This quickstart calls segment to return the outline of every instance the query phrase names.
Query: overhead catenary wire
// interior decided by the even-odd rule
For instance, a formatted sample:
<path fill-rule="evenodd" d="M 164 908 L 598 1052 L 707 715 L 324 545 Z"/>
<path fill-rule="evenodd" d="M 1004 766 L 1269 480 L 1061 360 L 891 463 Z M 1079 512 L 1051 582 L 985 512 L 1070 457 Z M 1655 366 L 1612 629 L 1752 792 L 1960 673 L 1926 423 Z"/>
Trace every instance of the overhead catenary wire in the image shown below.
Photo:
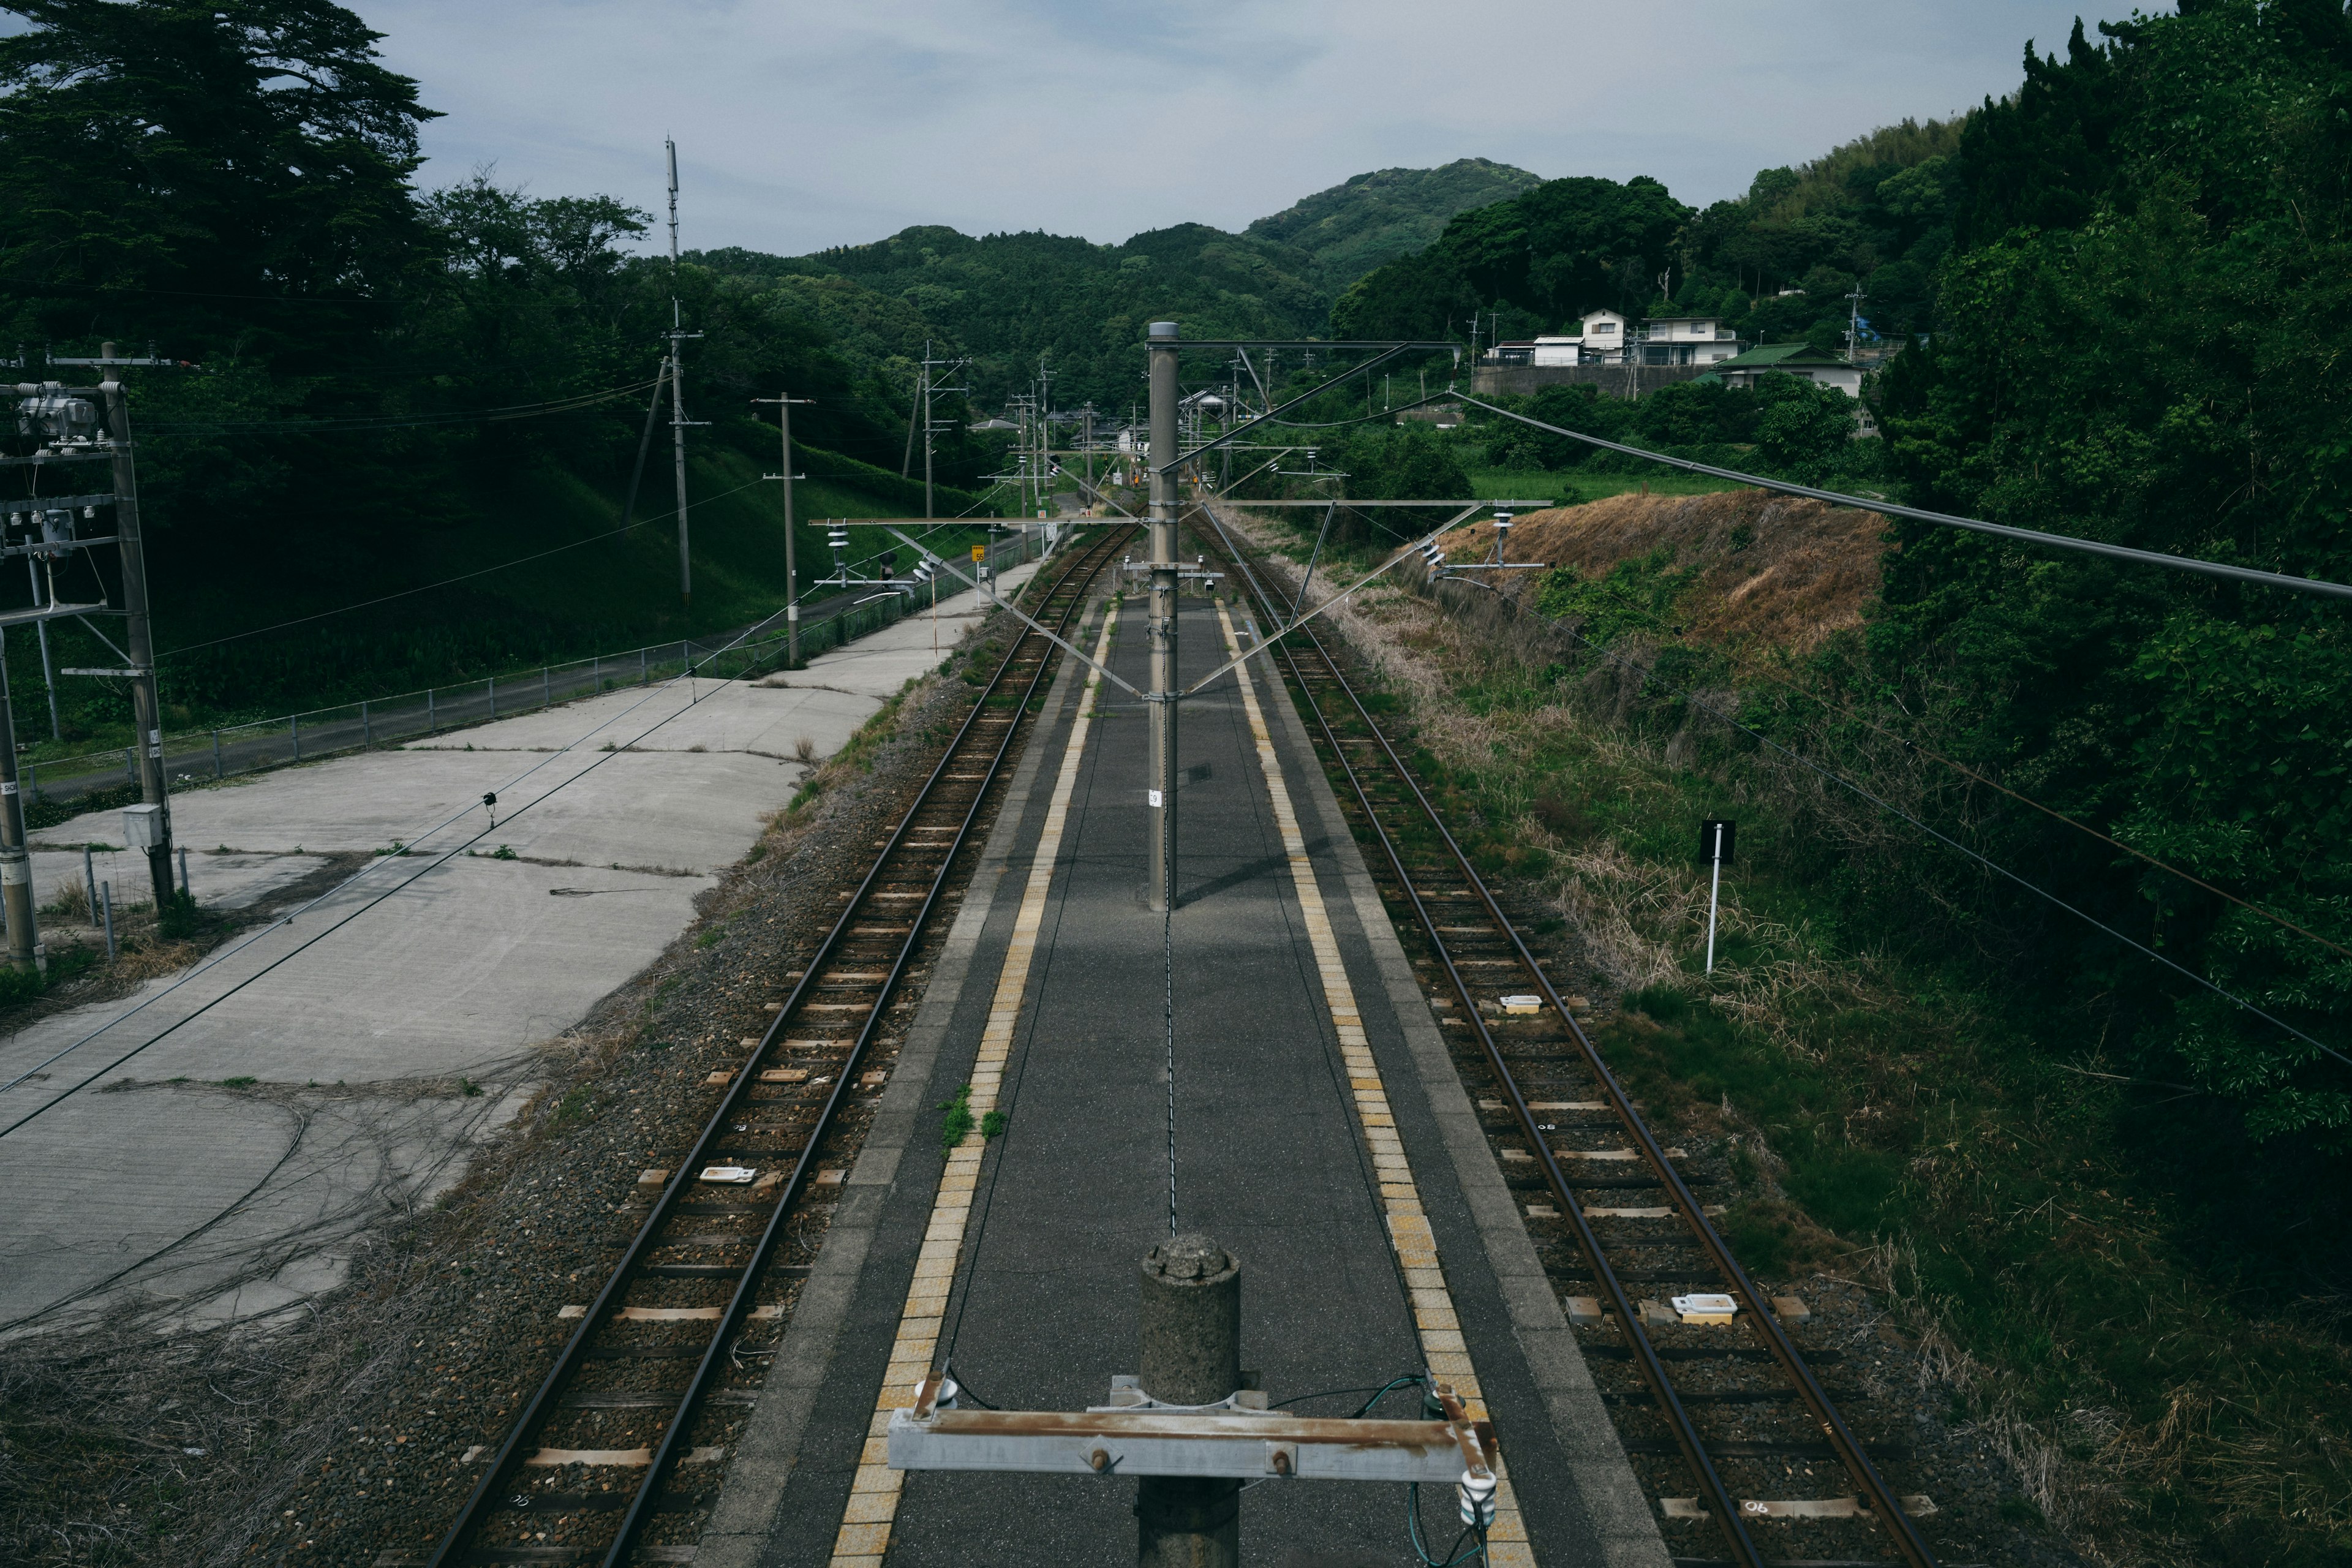
<path fill-rule="evenodd" d="M 1843 715 L 1901 746 L 2149 866 L 2198 888 L 2284 930 L 2349 958 L 2352 950 L 2255 903 L 2229 891 L 2012 788 L 1921 742 L 1875 722 L 1846 703 L 1837 707 Z M 1766 671 L 1759 678 L 1807 701 L 1826 702 L 1821 695 Z M 1491 585 L 1467 578 L 1450 578 L 1465 585 L 1486 588 Z"/>
<path fill-rule="evenodd" d="M 262 978 L 497 831 L 496 821 L 460 842 L 286 952 L 77 1083 L 0 1129 L 0 1137 L 7 1136 Z M 250 946 L 280 925 L 286 925 L 348 889 L 392 858 L 376 858 L 337 885 L 216 954 L 143 1000 L 77 1039 L 0 1087 L 5 1092 Z M 727 688 L 719 682 L 708 693 L 696 691 L 685 705 L 660 719 L 621 747 L 599 752 L 587 767 L 506 814 L 508 823 L 630 749 L 680 715 Z M 502 787 L 509 790 L 561 758 L 573 753 L 581 745 L 682 680 L 694 681 L 697 668 L 691 665 L 683 674 L 649 689 L 621 710 L 515 776 Z M 405 842 L 411 847 L 468 816 L 487 803 L 471 803 Z M 748 631 L 710 654 L 709 659 L 732 649 L 749 635 Z"/>
<path fill-rule="evenodd" d="M 1808 486 L 1677 458 L 1556 426 L 1458 392 L 1459 400 L 1517 422 L 1603 449 L 1748 486 L 1895 517 L 1996 536 L 2032 544 L 2306 594 L 2352 599 L 2352 585 L 2316 578 L 2302 578 L 2193 557 L 2168 554 L 2074 536 L 2025 529 Z"/>
<path fill-rule="evenodd" d="M 1643 684 L 1654 682 L 1705 714 L 1898 818 L 1976 863 L 2316 1050 L 2349 1067 L 2352 1056 L 2329 1046 L 2210 979 L 2117 930 L 2057 895 L 1923 821 L 1852 779 L 1740 721 L 1697 692 L 1655 674 L 1654 670 L 1562 626 L 1559 630 L 1580 645 L 1639 677 Z"/>
<path fill-rule="evenodd" d="M 432 583 L 257 628 L 175 647 L 157 656 L 160 659 L 282 630 L 450 586 L 593 544 L 676 517 L 676 509 L 669 512 L 655 515 L 561 545 Z M 757 487 L 761 481 L 754 480 L 704 499 L 704 505 Z"/>
<path fill-rule="evenodd" d="M 275 431 L 293 433 L 421 427 L 426 426 L 509 422 L 585 409 L 643 391 L 657 383 L 652 379 L 614 388 L 535 403 L 435 415 L 405 416 L 371 416 L 283 420 L 206 421 L 144 421 L 143 427 L 150 436 L 205 433 L 256 434 Z"/>

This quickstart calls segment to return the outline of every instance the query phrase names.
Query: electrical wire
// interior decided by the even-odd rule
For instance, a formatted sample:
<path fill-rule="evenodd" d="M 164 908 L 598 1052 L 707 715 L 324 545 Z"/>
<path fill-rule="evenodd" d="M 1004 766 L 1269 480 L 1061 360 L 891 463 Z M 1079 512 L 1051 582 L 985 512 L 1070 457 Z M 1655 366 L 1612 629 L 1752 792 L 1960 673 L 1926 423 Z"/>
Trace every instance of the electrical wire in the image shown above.
<path fill-rule="evenodd" d="M 281 430 L 289 433 L 358 431 L 463 424 L 509 422 L 593 407 L 656 384 L 653 380 L 625 386 L 530 404 L 406 417 L 371 416 L 313 419 L 226 421 L 149 421 L 145 427 L 149 434 L 256 434 Z"/>
<path fill-rule="evenodd" d="M 495 817 L 491 824 L 337 920 L 320 931 L 80 1081 L 1 1129 L 0 1139 L 8 1135 L 253 984 L 498 830 Z M 346 889 L 394 858 L 376 858 L 342 882 L 222 952 L 0 1087 L 2 1094 L 259 941 L 279 925 L 286 925 Z M 589 765 L 507 815 L 509 822 L 630 749 L 680 715 L 728 688 L 722 681 L 707 693 L 696 692 L 686 704 L 647 728 L 625 745 L 598 753 Z M 686 671 L 647 692 L 574 741 L 518 773 L 503 786 L 508 791 L 625 718 L 659 693 L 697 677 L 697 667 L 689 665 Z M 412 847 L 459 821 L 488 803 L 471 803 L 424 832 L 403 841 Z M 711 653 L 705 664 L 740 645 L 748 632 Z"/>
<path fill-rule="evenodd" d="M 2163 872 L 2177 878 L 2289 931 L 2350 958 L 2352 950 L 2245 899 L 2230 892 L 1978 772 L 1921 742 L 1885 727 L 1843 700 L 1836 705 L 1839 714 L 1929 760 Z M 1824 702 L 1822 696 L 1764 670 L 1757 678 L 1808 701 Z M 1450 579 L 1480 588 L 1491 585 L 1465 578 Z"/>
<path fill-rule="evenodd" d="M 1331 429 L 1373 422 L 1433 403 L 1454 396 L 1450 389 L 1427 395 L 1408 404 L 1385 408 L 1378 413 L 1334 422 L 1310 423 L 1272 418 L 1267 422 L 1290 428 L 1304 429 Z"/>
<path fill-rule="evenodd" d="M 1807 486 L 1676 458 L 1546 423 L 1458 392 L 1462 401 L 1526 425 L 1611 451 L 1755 488 L 2030 543 L 2231 580 L 2327 596 L 2352 598 L 2352 585 L 2316 578 L 2301 578 L 2192 557 L 2168 554 L 2078 537 L 2011 526 Z"/>
<path fill-rule="evenodd" d="M 1454 1568 L 1486 1553 L 1486 1546 L 1485 1532 L 1474 1525 L 1465 1525 L 1444 1558 L 1433 1558 L 1428 1554 L 1420 1528 L 1418 1489 L 1419 1482 L 1407 1484 L 1407 1505 L 1409 1538 L 1418 1561 L 1427 1568 Z M 1475 1531 L 1478 1538 L 1467 1552 L 1459 1552 L 1464 1541 L 1472 1536 Z"/>
<path fill-rule="evenodd" d="M 678 515 L 676 508 L 671 512 L 658 514 L 578 541 L 436 582 L 332 609 L 205 641 L 184 645 L 156 656 L 160 659 L 307 624 L 443 588 L 611 539 Z M 708 505 L 754 487 L 764 481 L 754 480 L 701 499 L 694 504 Z"/>
<path fill-rule="evenodd" d="M 2352 1067 L 2352 1057 L 2318 1040 L 2194 971 L 2124 933 L 1925 822 L 1852 780 L 1737 720 L 1692 689 L 1677 686 L 1648 668 L 1562 626 L 1559 629 L 1578 643 L 1640 677 L 1644 683 L 1653 681 L 1709 716 L 1910 825 L 1915 828 L 2140 953 L 2337 1061 Z"/>

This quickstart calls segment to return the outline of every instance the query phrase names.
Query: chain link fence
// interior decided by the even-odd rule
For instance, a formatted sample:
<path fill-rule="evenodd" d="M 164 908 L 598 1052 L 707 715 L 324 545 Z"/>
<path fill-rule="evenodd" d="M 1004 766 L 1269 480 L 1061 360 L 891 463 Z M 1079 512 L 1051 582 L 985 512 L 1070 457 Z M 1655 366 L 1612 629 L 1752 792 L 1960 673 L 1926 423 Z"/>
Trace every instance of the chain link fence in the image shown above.
<path fill-rule="evenodd" d="M 784 665 L 786 637 L 781 614 L 740 633 L 709 642 L 683 639 L 447 686 L 164 737 L 164 776 L 173 784 L 206 781 L 356 750 L 413 741 L 692 671 L 704 679 L 746 679 L 770 673 Z M 137 798 L 136 753 L 129 748 L 19 764 L 29 818 L 53 820 L 105 805 L 115 792 Z M 801 626 L 800 650 L 803 661 L 862 637 L 922 608 L 910 593 L 886 590 Z M 1025 528 L 989 547 L 991 577 L 1045 553 L 1063 529 Z M 945 577 L 939 587 L 942 596 L 965 591 L 961 584 Z"/>

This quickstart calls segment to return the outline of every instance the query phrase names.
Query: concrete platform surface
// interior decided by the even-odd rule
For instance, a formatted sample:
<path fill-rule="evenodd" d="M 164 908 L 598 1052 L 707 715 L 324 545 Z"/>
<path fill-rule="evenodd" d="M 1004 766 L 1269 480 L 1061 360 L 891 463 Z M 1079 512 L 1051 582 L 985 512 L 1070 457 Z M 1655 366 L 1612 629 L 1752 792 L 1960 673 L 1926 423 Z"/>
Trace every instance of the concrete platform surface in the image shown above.
<path fill-rule="evenodd" d="M 715 1568 L 887 1562 L 890 1568 L 988 1563 L 1110 1565 L 1133 1561 L 1135 1482 L 1118 1479 L 883 1469 L 868 1442 L 879 1412 L 910 1391 L 883 1386 L 896 1348 L 936 1332 L 938 1355 L 977 1396 L 1000 1408 L 1072 1411 L 1105 1402 L 1112 1374 L 1137 1371 L 1139 1259 L 1171 1232 L 1171 1080 L 1162 918 L 1144 908 L 1145 707 L 1106 686 L 1066 800 L 1055 792 L 1077 705 L 1059 682 L 909 1039 L 907 1067 L 889 1087 L 696 1559 Z M 1273 1399 L 1310 1414 L 1346 1415 L 1379 1384 L 1466 1355 L 1503 1439 L 1526 1538 L 1496 1560 L 1666 1568 L 1666 1552 L 1620 1450 L 1554 1414 L 1600 1415 L 1558 1395 L 1591 1386 L 1465 1093 L 1287 698 L 1261 674 L 1257 688 L 1284 793 L 1277 801 L 1236 684 L 1224 680 L 1181 710 L 1178 907 L 1172 918 L 1174 1207 L 1181 1228 L 1207 1231 L 1243 1262 L 1243 1361 Z M 1240 1495 L 1243 1561 L 1297 1568 L 1409 1561 L 1402 1487 L 1284 1481 Z M 983 1155 L 965 1221 L 945 1221 L 938 1106 L 967 1081 L 1033 918 L 1034 949 L 997 1101 L 1008 1122 Z M 1374 1172 L 1358 1095 L 1334 1009 L 1356 1010 L 1418 1192 L 1401 1211 L 1392 1171 Z M 1391 1239 L 1391 1216 L 1418 1204 L 1441 1261 L 1451 1305 L 1417 1324 Z M 956 1284 L 943 1311 L 906 1312 L 922 1248 L 960 1236 Z M 1224 658 L 1213 606 L 1188 598 L 1179 637 L 1184 681 Z M 1041 907 L 1024 913 L 1024 888 L 1050 816 L 1063 834 Z M 1145 685 L 1143 628 L 1130 604 L 1112 659 L 1121 676 Z M 1423 1500 L 1436 1549 L 1454 1540 L 1450 1488 Z"/>
<path fill-rule="evenodd" d="M 416 856 L 382 855 L 361 878 L 291 923 L 268 928 L 165 995 L 175 976 L 149 982 L 130 1000 L 61 1012 L 0 1043 L 0 1089 L 2 1127 L 104 1068 L 105 1089 L 74 1094 L 0 1142 L 0 1334 L 129 1292 L 198 1318 L 272 1310 L 339 1278 L 338 1250 L 385 1209 L 422 1199 L 462 1173 L 466 1143 L 510 1111 L 567 1028 L 664 949 L 694 918 L 693 899 L 745 852 L 806 771 L 792 755 L 803 735 L 819 758 L 831 753 L 908 680 L 934 667 L 929 615 L 908 618 L 769 683 L 693 681 L 620 690 L 444 736 L 433 743 L 330 759 L 176 795 L 173 819 L 199 901 L 241 908 L 320 868 L 326 853 L 450 847 L 474 838 L 476 852 L 414 880 L 310 946 L 324 929 L 424 868 Z M 81 845 L 121 846 L 120 815 L 98 811 L 36 834 L 35 873 L 42 901 L 82 877 Z M 147 901 L 144 858 L 110 847 L 94 857 L 120 903 Z M 982 612 L 971 594 L 943 601 L 937 635 L 945 652 Z M 495 829 L 478 803 L 486 790 L 500 796 Z"/>

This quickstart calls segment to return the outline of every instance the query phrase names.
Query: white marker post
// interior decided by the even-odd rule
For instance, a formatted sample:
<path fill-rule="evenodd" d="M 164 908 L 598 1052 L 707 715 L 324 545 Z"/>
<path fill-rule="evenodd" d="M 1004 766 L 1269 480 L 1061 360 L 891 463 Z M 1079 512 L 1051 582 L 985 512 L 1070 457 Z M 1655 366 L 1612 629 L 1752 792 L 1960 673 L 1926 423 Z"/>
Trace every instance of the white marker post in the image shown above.
<path fill-rule="evenodd" d="M 1736 837 L 1736 823 L 1728 820 L 1709 819 L 1701 823 L 1700 855 L 1712 865 L 1706 946 L 1706 973 L 1711 975 L 1714 966 L 1721 869 L 1732 858 Z"/>

